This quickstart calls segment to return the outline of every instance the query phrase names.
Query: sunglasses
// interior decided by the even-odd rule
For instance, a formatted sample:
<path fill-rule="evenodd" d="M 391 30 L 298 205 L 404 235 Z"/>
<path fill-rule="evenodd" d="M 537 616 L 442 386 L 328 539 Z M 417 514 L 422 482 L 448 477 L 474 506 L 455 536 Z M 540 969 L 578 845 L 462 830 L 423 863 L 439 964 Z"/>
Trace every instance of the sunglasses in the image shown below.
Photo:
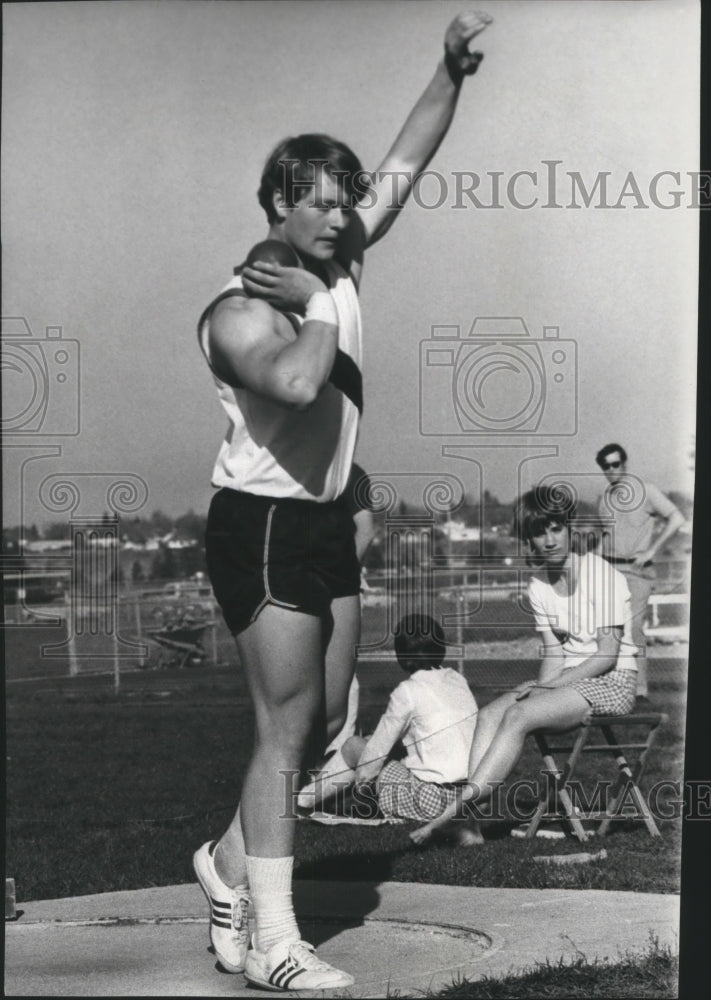
<path fill-rule="evenodd" d="M 623 462 L 620 461 L 616 461 L 612 462 L 606 462 L 602 465 L 603 470 L 614 469 L 620 468 Z"/>

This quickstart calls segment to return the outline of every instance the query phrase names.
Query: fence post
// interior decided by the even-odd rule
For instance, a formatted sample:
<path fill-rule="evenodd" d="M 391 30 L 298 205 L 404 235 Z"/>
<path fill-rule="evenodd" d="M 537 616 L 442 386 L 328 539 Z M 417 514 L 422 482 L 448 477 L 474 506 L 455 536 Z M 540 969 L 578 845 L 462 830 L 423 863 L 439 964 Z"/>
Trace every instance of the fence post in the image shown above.
<path fill-rule="evenodd" d="M 113 639 L 112 643 L 113 647 L 114 671 L 114 693 L 118 695 L 120 688 L 120 661 L 119 652 L 118 629 L 118 622 L 113 631 Z"/>
<path fill-rule="evenodd" d="M 466 596 L 464 591 L 460 590 L 457 595 L 457 599 L 459 606 L 459 613 L 457 617 L 457 643 L 461 650 L 461 653 L 458 659 L 458 671 L 462 676 L 464 673 L 464 661 L 465 653 L 463 643 L 463 633 L 462 624 L 463 614 L 466 614 Z"/>
<path fill-rule="evenodd" d="M 67 630 L 67 650 L 69 661 L 69 676 L 76 676 L 78 672 L 78 666 L 77 662 L 75 632 L 73 625 L 73 620 L 72 603 L 73 599 L 72 588 L 69 588 L 65 594 L 66 614 L 65 622 Z"/>
<path fill-rule="evenodd" d="M 214 607 L 213 609 L 213 622 L 211 626 L 211 633 L 212 657 L 213 665 L 217 665 L 217 640 L 216 636 L 217 630 L 217 619 Z"/>
<path fill-rule="evenodd" d="M 141 611 L 139 595 L 136 593 L 134 603 L 134 608 L 136 627 L 137 636 L 139 644 L 141 644 L 142 638 L 142 628 Z M 139 667 L 143 667 L 145 661 L 145 657 L 139 657 Z"/>

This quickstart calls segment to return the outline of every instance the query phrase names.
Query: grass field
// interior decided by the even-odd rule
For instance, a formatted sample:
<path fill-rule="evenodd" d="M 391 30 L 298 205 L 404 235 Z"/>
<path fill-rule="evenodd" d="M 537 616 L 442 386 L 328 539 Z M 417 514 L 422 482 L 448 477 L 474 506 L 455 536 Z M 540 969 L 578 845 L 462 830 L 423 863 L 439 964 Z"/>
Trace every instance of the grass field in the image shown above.
<path fill-rule="evenodd" d="M 176 671 L 129 671 L 122 676 L 120 692 L 114 694 L 110 675 L 69 676 L 37 660 L 37 630 L 12 629 L 7 636 L 10 676 L 7 693 L 7 873 L 16 879 L 18 898 L 26 900 L 193 881 L 190 859 L 197 844 L 221 834 L 240 795 L 240 778 L 249 755 L 252 735 L 251 711 L 238 667 L 231 665 Z M 619 823 L 605 841 L 607 859 L 590 864 L 555 867 L 534 862 L 533 855 L 581 851 L 578 841 L 524 841 L 509 837 L 510 822 L 485 823 L 486 844 L 470 851 L 442 845 L 416 850 L 407 837 L 408 826 L 324 827 L 305 820 L 297 825 L 296 874 L 298 878 L 383 879 L 462 885 L 621 889 L 675 893 L 679 885 L 680 820 L 660 820 L 661 838 L 653 841 L 642 825 Z M 653 697 L 671 716 L 652 754 L 643 785 L 648 788 L 662 779 L 682 780 L 685 662 L 657 657 L 651 661 Z M 536 673 L 536 660 L 468 659 L 466 673 L 481 705 L 494 695 L 496 683 L 511 684 Z M 361 664 L 361 724 L 366 732 L 373 727 L 401 673 L 393 662 Z M 539 760 L 532 742 L 513 777 L 535 778 Z M 25 660 L 24 679 L 17 677 L 17 662 Z"/>
<path fill-rule="evenodd" d="M 252 713 L 230 639 L 221 626 L 205 649 L 217 652 L 217 663 L 184 670 L 138 670 L 129 662 L 116 691 L 109 661 L 82 663 L 80 675 L 69 678 L 67 660 L 41 657 L 38 644 L 63 641 L 64 629 L 13 628 L 5 632 L 7 661 L 6 740 L 7 756 L 6 873 L 16 879 L 18 901 L 192 882 L 191 853 L 206 839 L 220 836 L 234 809 L 252 738 Z M 603 841 L 582 846 L 575 839 L 526 841 L 509 837 L 510 822 L 485 823 L 486 844 L 467 850 L 443 844 L 415 850 L 406 834 L 411 826 L 322 826 L 306 820 L 297 824 L 296 878 L 409 881 L 477 886 L 620 889 L 647 892 L 679 891 L 681 819 L 659 820 L 662 837 L 653 841 L 641 824 L 618 823 L 604 842 L 607 858 L 585 865 L 553 866 L 534 861 L 534 856 L 598 850 Z M 652 943 L 646 955 L 621 955 L 618 961 L 585 959 L 542 965 L 514 977 L 456 982 L 438 995 L 447 998 L 638 997 L 663 998 L 677 996 L 677 957 Z M 481 706 L 502 688 L 536 675 L 537 640 L 518 626 L 507 633 L 495 628 L 472 637 L 466 629 L 466 675 Z M 682 782 L 686 663 L 678 657 L 656 655 L 650 662 L 652 697 L 671 717 L 650 758 L 643 790 L 662 780 Z M 373 727 L 401 673 L 393 660 L 360 664 L 361 700 L 360 724 L 367 733 Z M 379 608 L 367 615 L 363 641 L 377 644 L 384 632 L 384 612 Z M 530 740 L 513 778 L 535 778 L 539 755 Z"/>
<path fill-rule="evenodd" d="M 463 980 L 436 994 L 443 1000 L 535 1000 L 572 1000 L 585 997 L 606 998 L 661 998 L 666 999 L 678 996 L 678 960 L 669 949 L 660 947 L 656 941 L 652 941 L 645 955 L 622 955 L 619 961 L 613 962 L 608 959 L 591 961 L 581 955 L 570 961 L 540 963 L 537 967 L 522 975 L 513 975 L 495 979 L 487 977 L 475 981 Z"/>

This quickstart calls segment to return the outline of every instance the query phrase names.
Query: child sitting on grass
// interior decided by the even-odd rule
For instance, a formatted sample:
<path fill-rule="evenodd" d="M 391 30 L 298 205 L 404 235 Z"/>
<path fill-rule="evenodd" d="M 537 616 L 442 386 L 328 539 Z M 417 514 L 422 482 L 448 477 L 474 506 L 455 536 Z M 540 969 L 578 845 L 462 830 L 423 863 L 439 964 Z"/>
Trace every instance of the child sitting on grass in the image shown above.
<path fill-rule="evenodd" d="M 386 818 L 429 820 L 438 817 L 455 798 L 457 782 L 465 780 L 478 709 L 465 678 L 452 668 L 443 666 L 446 646 L 441 626 L 428 615 L 413 614 L 402 619 L 395 630 L 395 650 L 399 664 L 409 676 L 392 691 L 387 708 L 370 739 L 352 735 L 342 746 L 336 768 L 340 773 L 341 787 L 350 780 L 358 784 L 375 783 L 379 808 Z M 464 843 L 482 839 L 465 827 L 457 838 Z M 391 752 L 400 739 L 406 752 L 403 760 L 392 759 Z"/>

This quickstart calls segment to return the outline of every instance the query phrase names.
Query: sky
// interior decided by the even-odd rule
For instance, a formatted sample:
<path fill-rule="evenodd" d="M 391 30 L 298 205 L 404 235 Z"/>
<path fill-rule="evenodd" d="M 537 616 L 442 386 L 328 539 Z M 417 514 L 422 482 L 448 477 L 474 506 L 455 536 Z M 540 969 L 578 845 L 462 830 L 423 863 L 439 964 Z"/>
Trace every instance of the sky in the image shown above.
<path fill-rule="evenodd" d="M 125 514 L 206 512 L 212 491 L 209 478 L 226 423 L 194 334 L 198 316 L 267 227 L 255 196 L 265 155 L 286 134 L 329 131 L 353 147 L 368 170 L 377 167 L 436 66 L 446 26 L 463 6 L 444 2 L 153 0 L 104 3 L 14 3 L 3 7 L 2 145 L 3 489 L 5 524 L 65 519 L 68 509 L 99 513 L 120 494 Z M 470 497 L 487 489 L 506 501 L 547 474 L 566 475 L 588 496 L 601 488 L 593 456 L 609 440 L 625 444 L 632 471 L 666 489 L 693 490 L 698 217 L 690 172 L 698 170 L 699 8 L 696 2 L 502 2 L 482 4 L 495 20 L 476 44 L 486 55 L 477 75 L 465 81 L 453 126 L 429 168 L 432 172 L 385 239 L 368 251 L 362 284 L 365 408 L 356 458 L 369 472 L 391 477 L 406 500 L 418 500 L 426 483 L 452 476 Z M 586 208 L 579 183 L 594 195 Z"/>

